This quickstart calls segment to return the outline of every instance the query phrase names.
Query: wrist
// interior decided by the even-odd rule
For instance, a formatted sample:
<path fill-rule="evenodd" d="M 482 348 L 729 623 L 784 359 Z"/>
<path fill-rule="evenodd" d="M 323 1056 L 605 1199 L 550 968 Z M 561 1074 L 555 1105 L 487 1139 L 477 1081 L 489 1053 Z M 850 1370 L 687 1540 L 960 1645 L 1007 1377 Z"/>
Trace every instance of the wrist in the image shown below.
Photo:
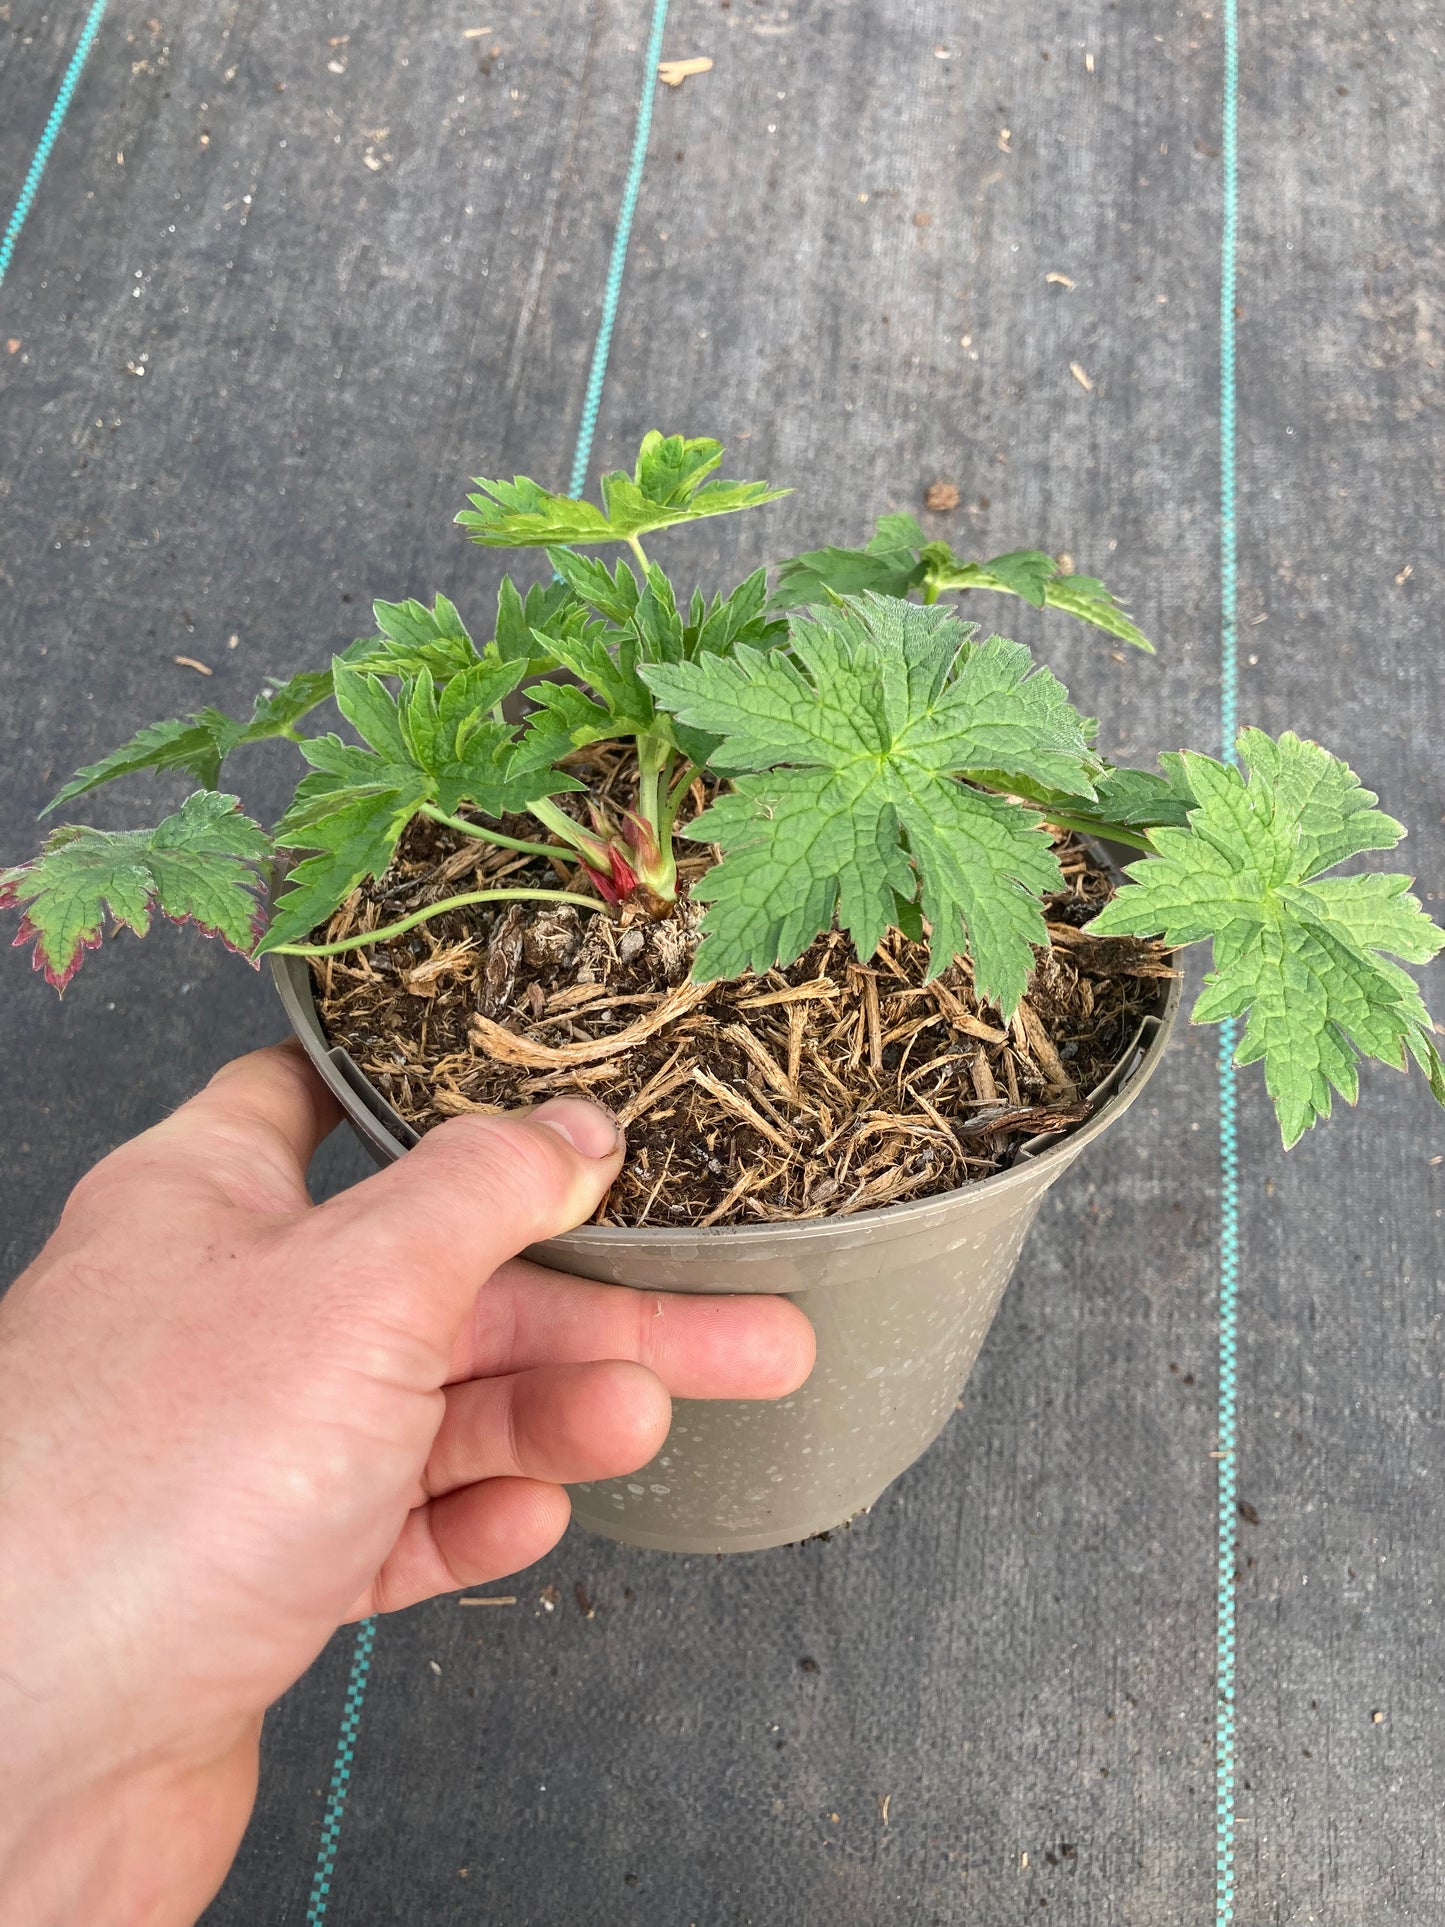
<path fill-rule="evenodd" d="M 3 1521 L 4 1567 L 0 1600 L 0 1927 L 190 1927 L 219 1886 L 249 1816 L 256 1782 L 260 1717 L 181 1719 L 127 1629 L 136 1603 L 112 1597 L 105 1615 L 96 1616 L 94 1587 L 81 1584 L 33 1519 L 28 1531 L 13 1505 Z"/>

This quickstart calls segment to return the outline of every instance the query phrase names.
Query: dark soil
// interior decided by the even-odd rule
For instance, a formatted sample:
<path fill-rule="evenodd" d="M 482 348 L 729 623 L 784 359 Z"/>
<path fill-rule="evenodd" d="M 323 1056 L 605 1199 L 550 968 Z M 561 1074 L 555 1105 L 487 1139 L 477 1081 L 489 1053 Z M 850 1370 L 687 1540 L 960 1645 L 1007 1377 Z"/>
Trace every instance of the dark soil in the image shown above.
<path fill-rule="evenodd" d="M 705 988 L 688 981 L 697 910 L 685 901 L 660 922 L 627 905 L 619 914 L 527 903 L 453 911 L 391 942 L 314 963 L 319 1012 L 330 1039 L 345 1048 L 402 1116 L 420 1132 L 461 1113 L 513 1109 L 562 1092 L 582 1093 L 610 1107 L 628 1129 L 629 1159 L 595 1221 L 628 1225 L 714 1225 L 839 1215 L 939 1193 L 1007 1168 L 1029 1137 L 1078 1125 L 1092 1114 L 1091 1095 L 1130 1046 L 1143 1016 L 1158 1009 L 1171 968 L 1159 945 L 1087 937 L 1080 928 L 1112 892 L 1112 881 L 1075 837 L 1057 841 L 1067 888 L 1046 903 L 1052 946 L 1040 954 L 1024 1002 L 1008 1027 L 975 997 L 966 962 L 925 985 L 926 947 L 894 932 L 866 967 L 838 931 L 821 938 L 789 969 Z M 326 927 L 329 940 L 394 921 L 427 902 L 505 881 L 587 889 L 584 872 L 490 847 L 418 819 L 386 877 L 356 893 Z M 700 853 L 679 863 L 686 883 L 712 861 Z M 506 827 L 525 837 L 536 830 L 520 820 Z"/>

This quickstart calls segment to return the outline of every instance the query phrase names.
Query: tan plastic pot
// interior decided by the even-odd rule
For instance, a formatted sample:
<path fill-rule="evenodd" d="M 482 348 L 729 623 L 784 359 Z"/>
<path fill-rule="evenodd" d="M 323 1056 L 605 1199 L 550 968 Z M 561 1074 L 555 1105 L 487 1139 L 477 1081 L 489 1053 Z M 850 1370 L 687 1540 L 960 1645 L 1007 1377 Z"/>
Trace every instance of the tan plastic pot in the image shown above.
<path fill-rule="evenodd" d="M 1006 1173 L 937 1197 L 840 1218 L 695 1230 L 587 1226 L 532 1248 L 530 1256 L 562 1271 L 605 1282 L 670 1292 L 781 1293 L 800 1304 L 817 1333 L 817 1364 L 801 1391 L 779 1402 L 677 1400 L 670 1435 L 654 1461 L 631 1477 L 571 1487 L 574 1517 L 590 1530 L 640 1547 L 686 1553 L 749 1551 L 790 1543 L 843 1524 L 868 1507 L 932 1443 L 955 1408 L 1043 1195 L 1090 1142 L 1120 1117 L 1156 1069 L 1178 1010 L 1179 986 L 1174 982 L 1159 1016 L 1148 1018 L 1109 1081 L 1113 1092 L 1090 1121 L 1070 1135 L 1035 1139 Z M 295 1031 L 370 1152 L 382 1163 L 397 1159 L 418 1138 L 341 1049 L 328 1044 L 316 1012 L 308 964 L 300 958 L 273 958 L 273 974 Z"/>

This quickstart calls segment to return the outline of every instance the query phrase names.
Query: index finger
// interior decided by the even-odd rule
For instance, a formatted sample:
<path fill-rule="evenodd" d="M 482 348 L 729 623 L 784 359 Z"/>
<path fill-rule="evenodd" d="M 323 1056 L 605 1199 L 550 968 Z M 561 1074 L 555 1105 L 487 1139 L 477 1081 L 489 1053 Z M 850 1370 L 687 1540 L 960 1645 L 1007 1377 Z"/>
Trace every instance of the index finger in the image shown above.
<path fill-rule="evenodd" d="M 267 1209 L 297 1208 L 308 1202 L 304 1179 L 313 1154 L 341 1117 L 340 1108 L 294 1038 L 241 1056 L 220 1068 L 202 1090 L 135 1142 L 137 1148 L 163 1144 L 171 1162 L 202 1158 L 211 1177 L 234 1201 Z"/>

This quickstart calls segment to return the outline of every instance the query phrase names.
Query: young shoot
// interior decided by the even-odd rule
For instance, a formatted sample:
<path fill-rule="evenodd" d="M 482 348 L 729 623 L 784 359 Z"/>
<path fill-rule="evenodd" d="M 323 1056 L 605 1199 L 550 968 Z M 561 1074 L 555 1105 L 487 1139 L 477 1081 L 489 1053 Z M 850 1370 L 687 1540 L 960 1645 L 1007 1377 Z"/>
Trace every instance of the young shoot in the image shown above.
<path fill-rule="evenodd" d="M 678 842 L 716 852 L 689 892 L 705 909 L 693 973 L 702 982 L 787 966 L 836 924 L 866 961 L 891 927 L 928 944 L 931 976 L 963 958 L 981 998 L 1011 1018 L 1049 936 L 1042 903 L 1062 883 L 1052 833 L 1064 828 L 1124 845 L 1140 855 L 1090 930 L 1214 946 L 1195 1020 L 1243 1019 L 1238 1062 L 1260 1060 L 1287 1144 L 1357 1090 L 1359 1057 L 1420 1066 L 1445 1105 L 1445 1071 L 1420 991 L 1402 965 L 1428 963 L 1445 942 L 1399 873 L 1327 874 L 1351 856 L 1393 848 L 1405 833 L 1340 759 L 1292 734 L 1242 733 L 1237 768 L 1191 752 L 1162 756 L 1160 772 L 1108 766 L 1061 682 L 1021 645 L 965 624 L 941 597 L 987 589 L 1070 615 L 1144 651 L 1151 646 L 1104 585 L 1033 549 L 962 561 L 905 515 L 884 515 L 864 549 L 813 549 L 722 594 L 679 593 L 643 543 L 687 523 L 768 503 L 786 491 L 720 479 L 718 442 L 649 433 L 631 470 L 603 476 L 598 504 L 559 496 L 529 479 L 479 481 L 458 522 L 481 547 L 537 550 L 552 579 L 500 585 L 492 636 L 478 647 L 449 599 L 374 604 L 377 633 L 261 694 L 244 722 L 213 708 L 147 726 L 63 786 L 50 810 L 124 775 L 175 772 L 197 788 L 154 828 L 111 832 L 71 823 L 52 830 L 37 857 L 0 873 L 0 905 L 22 913 L 17 941 L 61 990 L 109 923 L 145 935 L 154 913 L 196 924 L 255 961 L 269 952 L 316 957 L 402 939 L 428 920 L 516 901 L 668 916 L 679 898 Z M 427 904 L 373 930 L 326 940 L 325 927 L 358 887 L 387 873 L 404 833 L 419 817 L 525 860 L 493 884 Z M 236 751 L 277 737 L 294 743 L 306 768 L 280 821 L 267 832 L 219 784 Z M 580 751 L 619 746 L 627 807 L 587 789 Z M 341 728 L 305 733 L 301 723 L 329 701 Z M 702 778 L 708 805 L 678 832 L 679 812 Z"/>

